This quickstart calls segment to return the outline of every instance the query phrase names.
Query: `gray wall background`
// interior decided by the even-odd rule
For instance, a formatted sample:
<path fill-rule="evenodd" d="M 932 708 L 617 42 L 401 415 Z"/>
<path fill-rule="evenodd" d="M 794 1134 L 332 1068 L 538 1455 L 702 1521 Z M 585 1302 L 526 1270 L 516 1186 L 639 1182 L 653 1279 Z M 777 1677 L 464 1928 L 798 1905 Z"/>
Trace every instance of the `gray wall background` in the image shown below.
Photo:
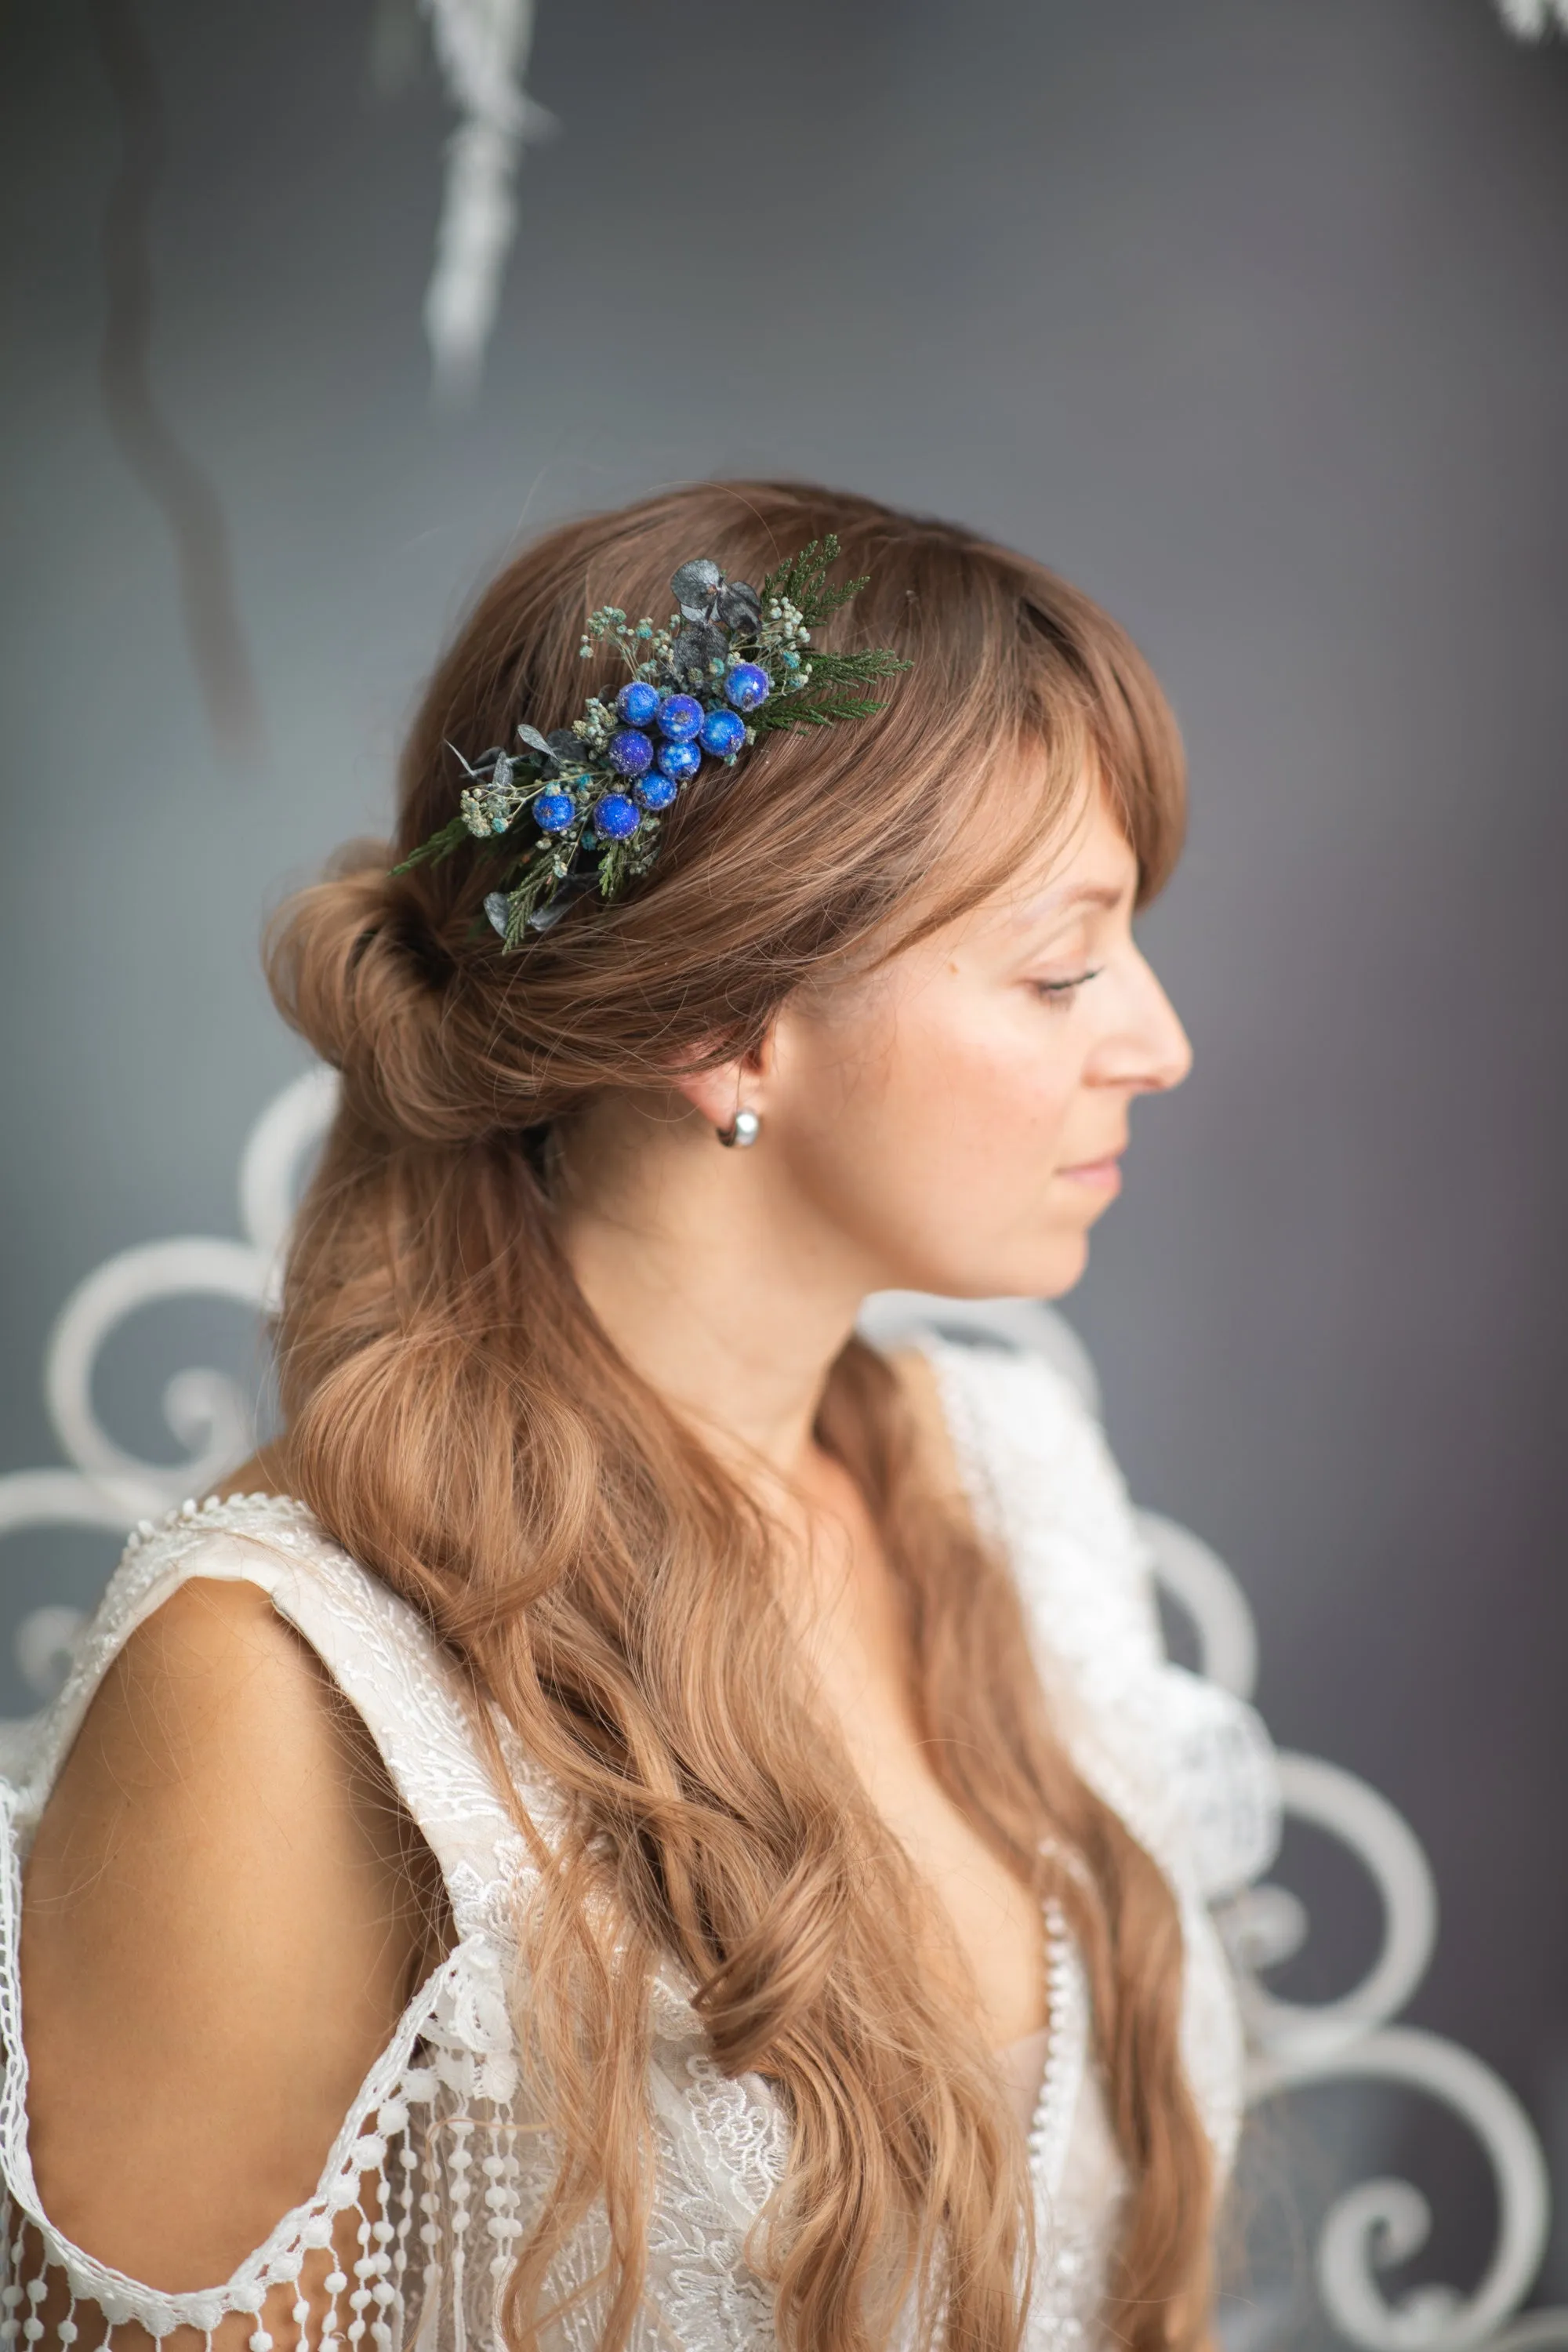
<path fill-rule="evenodd" d="M 521 170 L 520 233 L 482 397 L 462 419 L 432 413 L 419 320 L 450 112 L 429 65 L 381 89 L 395 7 L 142 0 L 168 147 L 153 222 L 153 382 L 170 423 L 221 495 L 266 742 L 247 762 L 215 751 L 186 652 L 163 526 L 108 434 L 97 373 L 105 308 L 101 236 L 122 132 L 104 65 L 121 0 L 14 0 L 0 16 L 0 415 L 4 436 L 0 918 L 0 1470 L 55 1459 L 37 1388 L 45 1335 L 67 1290 L 113 1250 L 168 1234 L 235 1232 L 234 1165 L 251 1118 L 301 1061 L 266 1004 L 254 947 L 261 912 L 347 834 L 383 826 L 391 760 L 420 675 L 473 587 L 521 531 L 669 479 L 725 470 L 813 474 L 972 521 L 1047 557 L 1126 619 L 1170 685 L 1195 773 L 1191 853 L 1145 936 L 1196 1041 L 1196 1072 L 1180 1096 L 1140 1115 L 1129 1185 L 1068 1308 L 1100 1366 L 1111 1433 L 1137 1497 L 1202 1531 L 1241 1573 L 1261 1623 L 1263 1706 L 1278 1738 L 1345 1763 L 1391 1796 L 1427 1845 L 1446 1905 L 1439 1955 L 1412 2017 L 1475 2048 L 1525 2096 L 1568 2191 L 1568 1880 L 1562 1852 L 1568 1598 L 1562 1571 L 1564 925 L 1568 47 L 1512 46 L 1481 0 L 799 0 L 784 11 L 544 0 L 529 84 L 564 126 Z M 170 1370 L 255 1350 L 240 1318 L 184 1307 L 144 1315 L 105 1353 L 100 1394 L 117 1434 L 172 1456 L 155 1400 Z M 1291 1849 L 1321 1930 L 1285 1985 L 1326 1993 L 1365 1957 L 1373 1914 L 1352 1873 L 1302 1838 Z M 1439 2192 L 1442 2275 L 1482 2259 L 1490 2204 L 1479 2160 L 1424 2116 L 1402 2130 Z M 37 1535 L 0 1557 L 0 1637 L 42 1597 L 91 1598 L 111 1562 L 108 1539 Z M 1560 2231 L 1543 2290 L 1568 2298 L 1568 2235 Z M 0 1709 L 26 1700 L 0 1659 Z"/>

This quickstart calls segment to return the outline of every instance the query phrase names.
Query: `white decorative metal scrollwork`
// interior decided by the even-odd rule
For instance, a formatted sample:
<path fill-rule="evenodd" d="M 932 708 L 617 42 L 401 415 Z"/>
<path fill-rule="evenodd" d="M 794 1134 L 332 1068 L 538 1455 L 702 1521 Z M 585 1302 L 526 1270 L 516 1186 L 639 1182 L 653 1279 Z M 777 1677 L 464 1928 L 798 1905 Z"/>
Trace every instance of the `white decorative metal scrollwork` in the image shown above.
<path fill-rule="evenodd" d="M 1445 2285 L 1421 2285 L 1391 2301 L 1376 2275 L 1423 2249 L 1432 2223 L 1427 2201 L 1410 2182 L 1382 2179 L 1356 2186 L 1330 2207 L 1320 2239 L 1315 2274 L 1325 2312 L 1341 2337 L 1368 2352 L 1467 2352 L 1486 2343 L 1496 2352 L 1568 2345 L 1568 2313 L 1538 2313 L 1500 2336 L 1498 2332 L 1531 2290 L 1545 2248 L 1551 2212 L 1549 2177 L 1538 2137 L 1521 2104 L 1495 2073 L 1468 2051 L 1432 2033 L 1390 2025 L 1422 1981 L 1436 1940 L 1437 1904 L 1432 1872 L 1418 1841 L 1397 1810 L 1360 1778 L 1323 1759 L 1283 1751 L 1279 1759 L 1286 1814 L 1332 1835 L 1359 1859 L 1380 1894 L 1383 1945 L 1359 1983 L 1335 1999 L 1306 2005 L 1272 1996 L 1258 1979 L 1299 1950 L 1309 1928 L 1305 1908 L 1289 1890 L 1266 1883 L 1245 1890 L 1223 1906 L 1222 1925 L 1237 1972 L 1252 2053 L 1248 2093 L 1254 2105 L 1313 2084 L 1360 2079 L 1398 2085 L 1436 2099 L 1467 2124 L 1490 2161 L 1498 2193 L 1498 2239 L 1484 2278 L 1468 2297 Z M 1140 1514 L 1160 1580 L 1196 1631 L 1201 1670 L 1241 1696 L 1251 1696 L 1258 1653 L 1249 1608 L 1230 1570 L 1208 1547 L 1178 1524 L 1147 1511 Z"/>
<path fill-rule="evenodd" d="M 1153 1556 L 1160 1584 L 1190 1621 L 1197 1635 L 1201 1670 L 1207 1677 L 1239 1697 L 1250 1699 L 1257 1683 L 1258 1646 L 1251 1612 L 1231 1571 L 1209 1546 L 1184 1526 L 1160 1514 L 1145 1510 L 1137 1515 Z"/>
<path fill-rule="evenodd" d="M 1254 2066 L 1251 2094 L 1254 2103 L 1311 2084 L 1358 2079 L 1398 2084 L 1437 2100 L 1470 2127 L 1492 2166 L 1498 2196 L 1499 2236 L 1483 2280 L 1468 2298 L 1446 2285 L 1422 2285 L 1391 2302 L 1374 2274 L 1418 2252 L 1428 2238 L 1431 2216 L 1426 2200 L 1410 2182 L 1382 2179 L 1360 2185 L 1336 2200 L 1326 2218 L 1318 2249 L 1317 2277 L 1325 2309 L 1342 2336 L 1370 2352 L 1463 2352 L 1489 2342 L 1529 2292 L 1544 2253 L 1551 2215 L 1550 2182 L 1539 2139 L 1520 2102 L 1491 2069 L 1458 2044 L 1414 2028 L 1390 2028 L 1310 2054 L 1261 2056 Z M 1568 2326 L 1568 2313 L 1536 2315 Z"/>
<path fill-rule="evenodd" d="M 241 1224 L 252 1246 L 265 1255 L 268 1265 L 264 1285 L 267 1305 L 273 1306 L 276 1282 L 294 1212 L 300 1166 L 324 1133 L 335 1111 L 338 1097 L 337 1074 L 324 1066 L 307 1072 L 275 1097 L 253 1127 L 242 1153 L 238 1186 Z"/>
<path fill-rule="evenodd" d="M 225 1297 L 253 1309 L 262 1303 L 267 1269 L 265 1255 L 245 1243 L 192 1237 L 126 1250 L 98 1269 L 78 1287 L 57 1320 L 47 1354 L 45 1392 L 51 1423 L 63 1451 L 105 1496 L 123 1499 L 132 1516 L 162 1508 L 188 1488 L 199 1491 L 246 1452 L 251 1421 L 243 1397 L 228 1376 L 209 1368 L 192 1368 L 176 1374 L 163 1391 L 165 1421 L 188 1454 L 172 1468 L 148 1464 L 111 1440 L 96 1417 L 91 1396 L 92 1368 L 110 1332 L 132 1313 L 154 1302 L 197 1294 Z"/>
<path fill-rule="evenodd" d="M 1498 2239 L 1482 2279 L 1468 2295 L 1438 2284 L 1389 2294 L 1378 2275 L 1426 2244 L 1432 2221 L 1426 2201 L 1410 2182 L 1374 2179 L 1348 2190 L 1327 2213 L 1315 2265 L 1324 2311 L 1340 2337 L 1366 2352 L 1568 2352 L 1568 2311 L 1515 2316 L 1542 2258 L 1550 2213 L 1548 2174 L 1536 2134 L 1514 2094 L 1478 2058 L 1447 2040 L 1394 2022 L 1426 1972 L 1437 1929 L 1431 1869 L 1408 1823 L 1367 1783 L 1323 1759 L 1287 1753 L 1280 1761 L 1287 1813 L 1336 1838 L 1358 1859 L 1377 1889 L 1383 1912 L 1382 1945 L 1358 1984 L 1331 2000 L 1305 2004 L 1272 1995 L 1261 1978 L 1300 1948 L 1309 1927 L 1304 1906 L 1283 1885 L 1254 1885 L 1223 1906 L 1220 1921 L 1237 1968 L 1252 2053 L 1250 2095 L 1258 2104 L 1325 2081 L 1378 2081 L 1435 2099 L 1466 2125 L 1486 2154 L 1498 2186 Z M 66 1303 L 47 1343 L 45 1382 L 51 1420 L 70 1465 L 0 1476 L 0 1537 L 36 1526 L 79 1526 L 117 1531 L 206 1486 L 250 1448 L 248 1402 L 227 1375 L 202 1368 L 180 1372 L 164 1389 L 164 1416 L 187 1453 L 173 1468 L 135 1456 L 101 1428 L 91 1402 L 93 1367 L 106 1339 L 130 1314 L 160 1300 L 204 1293 L 270 1312 L 302 1163 L 329 1122 L 337 1098 L 334 1078 L 316 1069 L 283 1090 L 263 1112 L 244 1148 L 239 1181 L 241 1240 L 191 1237 L 130 1248 L 88 1276 Z M 1251 1695 L 1258 1659 L 1251 1612 L 1229 1568 L 1191 1531 L 1159 1514 L 1139 1514 L 1159 1583 L 1195 1633 L 1200 1670 L 1242 1697 Z M 1099 1407 L 1098 1381 L 1084 1345 L 1056 1310 L 1033 1300 L 953 1301 L 891 1292 L 868 1303 L 860 1328 L 881 1345 L 919 1328 L 1044 1353 Z M 57 1602 L 31 1612 L 13 1636 L 16 1663 L 28 1685 L 45 1698 L 61 1678 L 81 1615 Z M 26 1724 L 0 1725 L 0 1766 L 9 1765 L 28 1735 Z"/>
<path fill-rule="evenodd" d="M 1436 1937 L 1436 1891 L 1423 1850 L 1401 1815 L 1364 1780 L 1321 1759 L 1285 1752 L 1279 1759 L 1286 1811 L 1341 1839 L 1360 1859 L 1379 1890 L 1384 1916 L 1384 1946 L 1358 1986 L 1333 2000 L 1306 2005 L 1279 2000 L 1257 1984 L 1257 1971 L 1288 1959 L 1305 1939 L 1305 1914 L 1290 1896 L 1284 1906 L 1276 1899 L 1285 1891 L 1268 1886 L 1249 1889 L 1227 1905 L 1226 1925 L 1232 1953 L 1241 1967 L 1245 2007 L 1251 2038 L 1271 2059 L 1309 2061 L 1331 2056 L 1384 2023 L 1405 2006 L 1426 1972 Z"/>
<path fill-rule="evenodd" d="M 91 1395 L 94 1367 L 107 1338 L 132 1314 L 155 1303 L 203 1295 L 228 1298 L 254 1312 L 270 1311 L 300 1164 L 325 1128 L 337 1097 L 333 1074 L 314 1068 L 280 1092 L 262 1113 L 243 1150 L 238 1188 L 243 1240 L 191 1236 L 129 1248 L 88 1275 L 60 1309 L 45 1349 L 44 1391 L 52 1427 L 71 1466 L 0 1475 L 0 1538 L 32 1527 L 77 1526 L 124 1534 L 140 1518 L 158 1514 L 187 1495 L 200 1493 L 250 1449 L 253 1434 L 249 1402 L 229 1376 L 207 1366 L 185 1369 L 168 1382 L 162 1399 L 167 1425 L 187 1452 L 173 1465 L 146 1461 L 118 1444 L 99 1422 Z M 23 1680 L 42 1700 L 62 1677 L 76 1613 L 52 1603 L 26 1616 L 13 1636 L 14 1654 Z M 14 1756 L 27 1727 L 0 1724 L 0 1751 Z"/>

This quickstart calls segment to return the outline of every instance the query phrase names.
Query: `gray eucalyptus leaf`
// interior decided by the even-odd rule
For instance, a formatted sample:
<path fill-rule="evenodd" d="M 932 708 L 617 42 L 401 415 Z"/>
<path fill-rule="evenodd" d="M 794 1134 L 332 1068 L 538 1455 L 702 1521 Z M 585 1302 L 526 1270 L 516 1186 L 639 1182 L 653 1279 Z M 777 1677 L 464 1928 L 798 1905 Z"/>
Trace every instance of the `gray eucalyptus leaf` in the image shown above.
<path fill-rule="evenodd" d="M 724 575 L 716 562 L 709 559 L 693 559 L 681 565 L 672 576 L 670 585 L 682 613 L 689 620 L 706 619 L 710 614 L 713 600 L 723 583 Z"/>
<path fill-rule="evenodd" d="M 761 625 L 761 603 L 758 592 L 743 582 L 728 582 L 720 592 L 717 601 L 717 619 L 726 629 L 754 633 Z"/>
<path fill-rule="evenodd" d="M 707 676 L 709 662 L 714 658 L 723 662 L 728 651 L 727 640 L 723 633 L 706 621 L 690 622 L 679 634 L 672 648 L 671 662 L 684 682 L 689 670 L 695 667 Z"/>

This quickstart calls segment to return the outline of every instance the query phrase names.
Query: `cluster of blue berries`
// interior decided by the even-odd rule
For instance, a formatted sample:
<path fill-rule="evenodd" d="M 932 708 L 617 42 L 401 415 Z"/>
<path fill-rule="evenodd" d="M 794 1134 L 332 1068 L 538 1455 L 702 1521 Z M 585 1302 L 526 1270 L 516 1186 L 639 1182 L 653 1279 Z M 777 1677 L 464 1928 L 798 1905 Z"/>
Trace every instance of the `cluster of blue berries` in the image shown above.
<path fill-rule="evenodd" d="M 607 604 L 587 614 L 580 651 L 584 659 L 612 646 L 631 675 L 611 701 L 593 695 L 578 719 L 547 736 L 527 722 L 515 730 L 521 748 L 488 751 L 472 763 L 452 746 L 467 778 L 457 814 L 405 857 L 394 872 L 448 856 L 467 839 L 502 848 L 501 884 L 484 898 L 484 913 L 510 951 L 558 921 L 574 898 L 591 890 L 607 900 L 652 869 L 664 815 L 708 760 L 731 765 L 758 734 L 781 726 L 816 726 L 879 710 L 865 687 L 907 664 L 887 650 L 804 655 L 822 617 L 856 594 L 863 581 L 835 587 L 827 578 L 839 545 L 829 534 L 772 572 L 760 593 L 703 557 L 681 564 L 669 582 L 678 608 L 663 628 Z M 818 665 L 823 672 L 808 703 L 806 693 Z M 522 844 L 517 831 L 528 816 L 533 824 Z"/>
<path fill-rule="evenodd" d="M 759 708 L 771 692 L 771 680 L 759 665 L 742 661 L 729 667 L 721 687 L 724 701 L 709 709 L 691 693 L 663 690 L 644 680 L 632 680 L 619 690 L 614 709 L 622 724 L 610 734 L 603 751 L 608 765 L 632 790 L 603 793 L 592 805 L 593 824 L 599 836 L 611 841 L 629 838 L 637 829 L 643 811 L 662 812 L 674 802 L 681 786 L 697 774 L 705 754 L 729 763 L 747 743 L 746 714 Z M 545 834 L 563 833 L 574 823 L 578 806 L 572 793 L 550 787 L 532 802 L 535 820 Z"/>

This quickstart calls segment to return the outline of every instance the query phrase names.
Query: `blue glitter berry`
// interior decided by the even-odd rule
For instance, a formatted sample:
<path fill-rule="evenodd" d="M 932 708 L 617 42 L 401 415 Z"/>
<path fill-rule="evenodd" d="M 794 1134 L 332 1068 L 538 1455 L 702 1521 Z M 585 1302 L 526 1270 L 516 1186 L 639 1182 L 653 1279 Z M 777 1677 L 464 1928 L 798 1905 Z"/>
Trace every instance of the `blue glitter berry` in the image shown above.
<path fill-rule="evenodd" d="M 548 834 L 559 833 L 568 828 L 574 823 L 576 814 L 575 803 L 571 795 L 563 792 L 548 791 L 540 794 L 532 803 L 532 812 L 541 830 Z"/>
<path fill-rule="evenodd" d="M 636 728 L 646 728 L 653 721 L 658 709 L 660 698 L 658 689 L 647 682 L 634 680 L 622 688 L 616 698 L 616 707 L 618 716 L 630 726 Z"/>
<path fill-rule="evenodd" d="M 675 694 L 667 698 L 659 708 L 657 722 L 660 733 L 670 742 L 686 742 L 698 734 L 705 715 L 701 704 L 691 695 Z"/>
<path fill-rule="evenodd" d="M 742 719 L 733 709 L 721 709 L 710 712 L 703 722 L 700 737 L 702 748 L 714 757 L 729 759 L 744 746 L 746 730 Z"/>
<path fill-rule="evenodd" d="M 738 711 L 744 713 L 758 708 L 769 696 L 771 684 L 767 672 L 758 665 L 742 662 L 730 671 L 724 685 L 725 699 Z"/>
<path fill-rule="evenodd" d="M 610 736 L 605 755 L 611 767 L 622 777 L 635 779 L 646 773 L 653 763 L 654 753 L 653 745 L 648 736 L 632 728 L 622 728 Z"/>
<path fill-rule="evenodd" d="M 632 799 L 618 793 L 610 793 L 600 799 L 595 805 L 594 819 L 600 838 L 612 841 L 624 840 L 635 833 L 640 821 L 639 812 Z"/>
<path fill-rule="evenodd" d="M 671 741 L 661 745 L 657 756 L 656 767 L 673 783 L 679 785 L 687 782 L 697 772 L 701 761 L 701 752 L 697 741 Z"/>
<path fill-rule="evenodd" d="M 637 796 L 645 809 L 657 811 L 666 808 L 675 801 L 679 789 L 677 782 L 655 768 L 637 786 Z"/>

